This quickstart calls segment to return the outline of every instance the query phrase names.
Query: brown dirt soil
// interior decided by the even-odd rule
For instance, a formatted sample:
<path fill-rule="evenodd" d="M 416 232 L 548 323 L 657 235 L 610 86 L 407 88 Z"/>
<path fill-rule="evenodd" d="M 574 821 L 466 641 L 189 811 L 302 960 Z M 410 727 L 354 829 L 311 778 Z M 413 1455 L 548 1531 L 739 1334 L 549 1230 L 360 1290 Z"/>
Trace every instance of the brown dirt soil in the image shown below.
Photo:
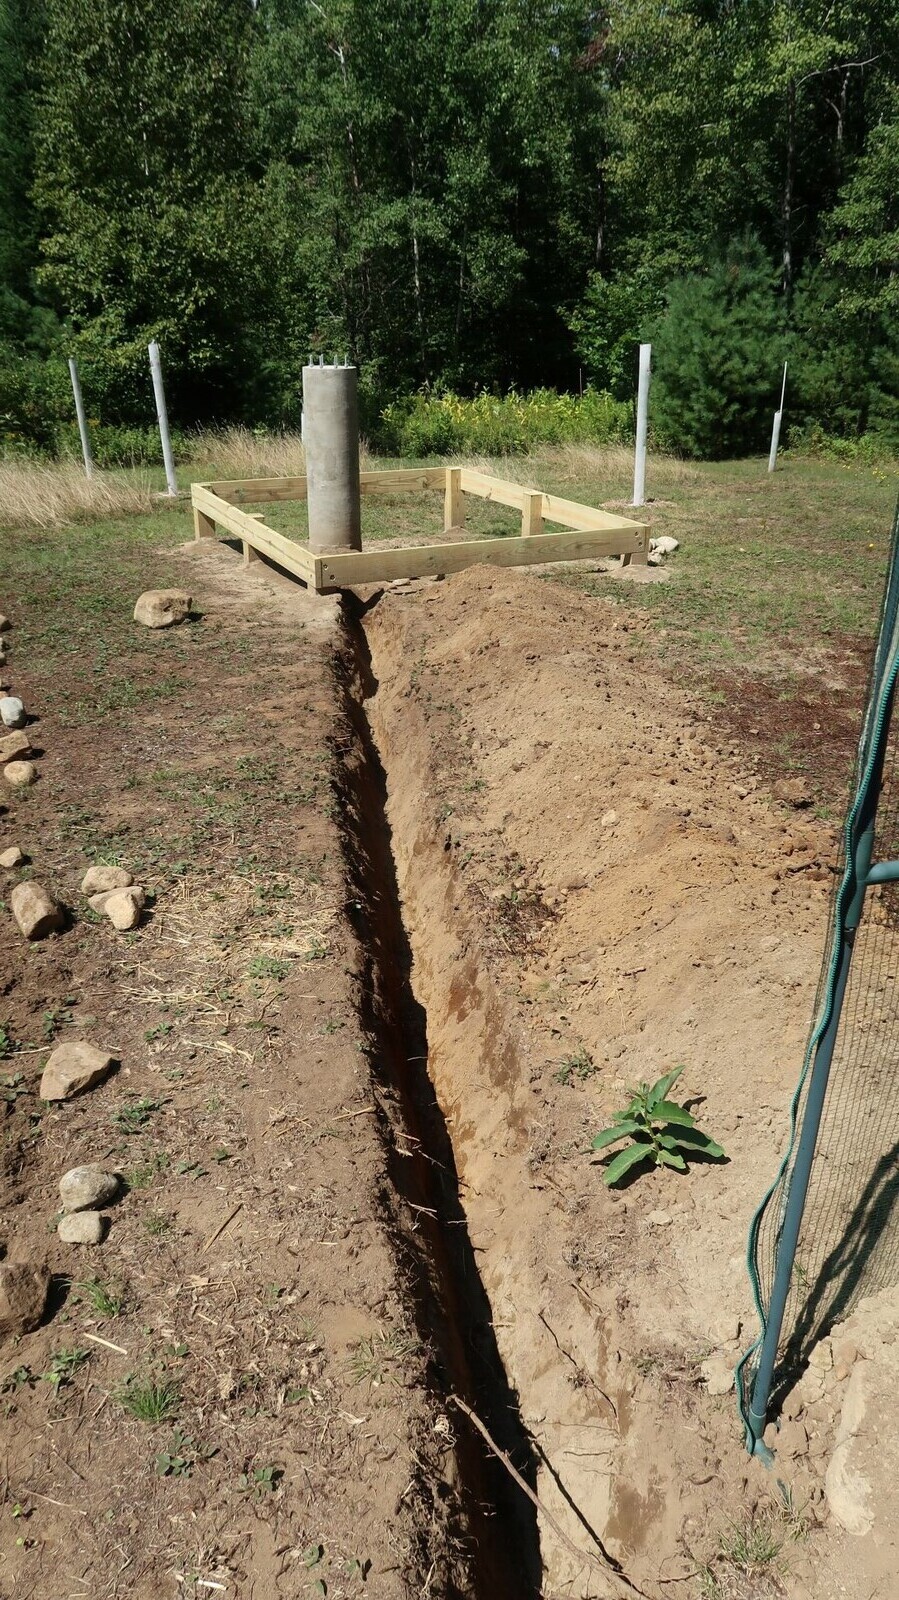
<path fill-rule="evenodd" d="M 538 1492 L 571 1541 L 540 1523 L 548 1594 L 639 1594 L 883 1598 L 886 1563 L 829 1521 L 822 1483 L 830 1444 L 814 1414 L 807 1418 L 808 1448 L 777 1464 L 786 1489 L 745 1453 L 733 1394 L 712 1395 L 706 1380 L 718 1365 L 731 1367 L 756 1332 L 743 1256 L 749 1220 L 779 1162 L 818 975 L 836 847 L 833 828 L 773 801 L 758 776 L 759 757 L 682 688 L 647 680 L 639 652 L 639 621 L 623 621 L 616 606 L 523 574 L 474 569 L 449 581 L 386 592 L 362 620 L 378 689 L 368 707 L 387 777 L 398 880 L 414 957 L 413 984 L 428 1017 L 430 1072 L 451 1132 L 473 1247 L 492 1306 L 499 1348 L 539 1456 Z M 617 1191 L 605 1189 L 588 1140 L 624 1102 L 628 1086 L 685 1063 L 679 1090 L 730 1158 L 681 1173 L 654 1169 Z M 734 1529 L 770 1533 L 778 1559 L 735 1548 Z"/>
<path fill-rule="evenodd" d="M 28 654 L 28 596 L 13 607 L 15 687 L 38 718 L 31 736 L 43 749 L 37 788 L 7 802 L 0 838 L 29 852 L 32 877 L 53 887 L 70 909 L 66 931 L 29 946 L 5 909 L 0 916 L 0 1016 L 11 1044 L 3 1065 L 2 1243 L 8 1256 L 47 1262 L 54 1276 L 50 1313 L 39 1330 L 2 1341 L 0 1595 L 11 1598 L 195 1596 L 390 1596 L 464 1590 L 448 1424 L 434 1403 L 394 1236 L 398 1221 L 384 1154 L 392 1113 L 369 1076 L 371 1041 L 360 1024 L 360 950 L 345 912 L 347 889 L 333 798 L 335 609 L 214 548 L 191 546 L 153 558 L 152 582 L 191 587 L 201 614 L 183 628 L 157 635 L 127 622 L 135 594 L 120 596 L 135 705 L 107 721 L 90 712 L 99 695 L 93 639 L 73 654 L 64 681 Z M 64 1246 L 54 1232 L 60 1174 L 87 1160 L 120 1170 L 127 1184 L 100 1248 Z M 49 1045 L 84 1036 L 116 1053 L 121 1068 L 103 1086 L 53 1108 L 36 1097 Z M 86 866 L 101 859 L 126 864 L 153 894 L 144 926 L 124 936 L 88 909 L 78 887 Z M 121 1404 L 130 1382 L 169 1386 L 171 1415 L 161 1423 L 137 1419 Z M 118 1315 L 98 1310 L 84 1285 L 97 1280 L 124 1303 Z"/>

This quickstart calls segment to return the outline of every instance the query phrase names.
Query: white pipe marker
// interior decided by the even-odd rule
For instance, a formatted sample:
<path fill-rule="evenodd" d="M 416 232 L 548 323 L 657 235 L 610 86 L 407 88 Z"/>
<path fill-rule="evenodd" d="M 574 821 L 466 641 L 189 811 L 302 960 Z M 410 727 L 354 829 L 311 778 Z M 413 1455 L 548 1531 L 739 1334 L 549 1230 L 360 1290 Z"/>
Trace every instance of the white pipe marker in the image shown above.
<path fill-rule="evenodd" d="M 640 344 L 639 353 L 639 366 L 634 476 L 632 505 L 636 507 L 644 504 L 645 494 L 646 443 L 647 435 L 648 399 L 651 371 L 651 344 Z"/>

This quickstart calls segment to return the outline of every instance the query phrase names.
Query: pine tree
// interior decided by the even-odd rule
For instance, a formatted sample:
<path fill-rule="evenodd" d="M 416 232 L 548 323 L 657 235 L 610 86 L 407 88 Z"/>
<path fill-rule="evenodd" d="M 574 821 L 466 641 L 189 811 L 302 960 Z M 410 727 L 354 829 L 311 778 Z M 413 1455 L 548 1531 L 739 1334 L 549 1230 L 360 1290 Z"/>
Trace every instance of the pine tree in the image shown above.
<path fill-rule="evenodd" d="M 705 274 L 693 274 L 674 282 L 667 294 L 667 309 L 655 333 L 653 362 L 655 373 L 651 410 L 654 429 L 666 444 L 684 454 L 703 459 L 745 456 L 763 447 L 775 403 L 785 344 L 781 312 L 774 286 L 771 265 L 757 240 L 748 235 L 731 244 Z"/>

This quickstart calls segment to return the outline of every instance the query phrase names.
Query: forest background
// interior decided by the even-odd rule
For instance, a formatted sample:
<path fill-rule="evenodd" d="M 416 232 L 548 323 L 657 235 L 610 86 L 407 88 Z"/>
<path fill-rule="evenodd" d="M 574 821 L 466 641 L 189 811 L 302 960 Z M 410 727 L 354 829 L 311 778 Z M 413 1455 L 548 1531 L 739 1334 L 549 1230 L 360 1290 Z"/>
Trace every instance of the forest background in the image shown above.
<path fill-rule="evenodd" d="M 183 428 L 220 422 L 286 430 L 299 424 L 301 365 L 311 356 L 350 357 L 360 365 L 365 433 L 376 447 L 409 455 L 448 451 L 459 442 L 453 418 L 473 396 L 488 422 L 493 398 L 514 393 L 520 424 L 505 447 L 525 447 L 530 413 L 563 434 L 568 416 L 596 439 L 629 436 L 639 339 L 654 341 L 653 430 L 660 443 L 694 457 L 744 454 L 763 447 L 788 358 L 790 441 L 899 450 L 899 10 L 878 0 L 608 0 L 254 0 L 0 0 L 0 450 L 55 453 L 72 445 L 73 415 L 66 356 L 77 356 L 93 427 L 107 430 L 107 454 L 152 452 L 148 341 L 163 346 L 170 415 Z"/>

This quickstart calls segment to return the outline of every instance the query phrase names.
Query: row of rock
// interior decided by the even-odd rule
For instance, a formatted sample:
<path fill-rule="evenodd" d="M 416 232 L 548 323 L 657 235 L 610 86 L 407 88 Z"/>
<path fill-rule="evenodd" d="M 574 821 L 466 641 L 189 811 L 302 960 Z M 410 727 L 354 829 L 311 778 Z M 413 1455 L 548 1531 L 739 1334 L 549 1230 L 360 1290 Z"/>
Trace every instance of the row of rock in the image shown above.
<path fill-rule="evenodd" d="M 59 1185 L 62 1213 L 57 1226 L 58 1236 L 62 1242 L 70 1244 L 96 1245 L 102 1242 L 109 1222 L 101 1209 L 113 1203 L 119 1196 L 122 1187 L 119 1175 L 91 1163 L 71 1169 L 63 1175 Z"/>
<path fill-rule="evenodd" d="M 0 764 L 5 782 L 14 789 L 26 788 L 36 781 L 37 771 L 33 758 L 34 754 L 28 735 L 24 730 L 27 720 L 24 704 L 20 698 L 7 692 L 11 687 L 4 669 L 9 657 L 8 635 L 11 625 L 8 617 L 0 616 L 0 692 L 0 727 L 11 730 L 0 737 Z"/>

